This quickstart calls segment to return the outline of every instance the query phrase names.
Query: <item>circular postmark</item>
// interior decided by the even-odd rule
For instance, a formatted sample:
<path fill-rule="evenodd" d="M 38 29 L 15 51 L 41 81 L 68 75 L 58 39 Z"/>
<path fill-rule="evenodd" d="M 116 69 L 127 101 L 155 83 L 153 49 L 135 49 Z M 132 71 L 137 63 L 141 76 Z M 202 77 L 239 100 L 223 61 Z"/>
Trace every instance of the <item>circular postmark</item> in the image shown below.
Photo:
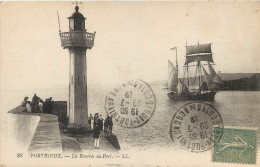
<path fill-rule="evenodd" d="M 181 107 L 174 115 L 171 122 L 170 133 L 172 140 L 178 145 L 182 148 L 184 148 L 193 152 L 200 152 L 208 150 L 213 147 L 215 143 L 221 139 L 223 131 L 223 122 L 221 117 L 217 110 L 212 106 L 206 103 L 198 102 L 191 102 Z"/>
<path fill-rule="evenodd" d="M 107 114 L 113 118 L 113 120 L 121 126 L 129 128 L 134 128 L 139 127 L 147 123 L 152 116 L 155 110 L 156 106 L 156 99 L 153 91 L 149 85 L 145 82 L 141 80 L 137 79 L 132 79 L 120 85 L 116 88 L 109 92 L 106 98 L 105 103 L 105 107 Z"/>

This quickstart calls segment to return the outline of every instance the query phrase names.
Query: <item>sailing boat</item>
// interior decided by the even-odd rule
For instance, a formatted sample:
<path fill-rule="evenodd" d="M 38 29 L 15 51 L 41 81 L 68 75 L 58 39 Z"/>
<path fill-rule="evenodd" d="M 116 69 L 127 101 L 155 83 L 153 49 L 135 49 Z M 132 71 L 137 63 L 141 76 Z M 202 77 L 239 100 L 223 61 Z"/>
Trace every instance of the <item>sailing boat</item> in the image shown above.
<path fill-rule="evenodd" d="M 196 45 L 186 46 L 186 58 L 183 70 L 183 78 L 179 77 L 178 61 L 177 56 L 177 47 L 170 49 L 172 50 L 176 50 L 176 68 L 169 60 L 168 63 L 168 91 L 168 96 L 173 100 L 193 100 L 210 101 L 214 101 L 215 95 L 221 87 L 223 85 L 223 81 L 221 79 L 217 74 L 212 66 L 214 62 L 211 49 L 211 44 L 200 44 Z M 204 66 L 208 66 L 209 73 L 205 70 Z M 202 64 L 203 62 L 207 62 L 207 64 Z M 204 76 L 202 73 L 203 70 Z"/>

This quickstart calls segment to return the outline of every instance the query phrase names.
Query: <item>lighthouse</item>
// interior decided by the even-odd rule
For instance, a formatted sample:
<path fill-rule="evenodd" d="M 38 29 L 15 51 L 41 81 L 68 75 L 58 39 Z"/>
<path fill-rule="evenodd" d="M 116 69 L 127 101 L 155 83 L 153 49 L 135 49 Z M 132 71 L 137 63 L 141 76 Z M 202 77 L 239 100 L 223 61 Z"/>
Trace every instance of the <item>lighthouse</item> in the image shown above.
<path fill-rule="evenodd" d="M 69 22 L 69 32 L 60 32 L 61 45 L 64 49 L 68 49 L 69 53 L 69 98 L 67 104 L 67 115 L 69 118 L 69 124 L 73 126 L 80 126 L 89 127 L 88 122 L 88 115 L 87 92 L 87 70 L 86 51 L 94 46 L 95 33 L 88 33 L 85 27 L 85 22 L 86 18 L 79 12 L 79 7 L 76 5 L 74 13 L 68 18 Z"/>

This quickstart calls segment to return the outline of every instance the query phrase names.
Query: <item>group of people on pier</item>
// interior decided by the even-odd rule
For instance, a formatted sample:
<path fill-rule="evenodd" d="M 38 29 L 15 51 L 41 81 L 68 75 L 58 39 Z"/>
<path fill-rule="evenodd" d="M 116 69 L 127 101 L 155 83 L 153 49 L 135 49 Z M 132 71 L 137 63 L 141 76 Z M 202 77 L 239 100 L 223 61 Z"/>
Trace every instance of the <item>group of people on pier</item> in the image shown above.
<path fill-rule="evenodd" d="M 89 115 L 88 120 L 89 125 L 91 125 L 93 132 L 92 136 L 95 140 L 94 142 L 94 146 L 95 148 L 99 148 L 99 144 L 100 132 L 103 131 L 107 135 L 112 135 L 113 123 L 112 118 L 109 116 L 108 115 L 106 119 L 103 119 L 102 115 L 98 113 L 95 113 L 93 118 L 92 114 Z M 26 111 L 30 113 L 53 113 L 53 109 L 54 105 L 52 98 L 53 97 L 47 98 L 43 103 L 43 100 L 35 94 L 34 95 L 31 101 L 27 100 L 30 98 L 26 97 L 25 96 L 21 104 L 22 107 L 26 107 Z"/>
<path fill-rule="evenodd" d="M 101 113 L 99 116 L 99 113 L 95 113 L 93 118 L 92 114 L 90 114 L 88 118 L 88 122 L 91 126 L 93 125 L 93 132 L 92 136 L 95 140 L 94 141 L 94 146 L 95 148 L 99 148 L 99 143 L 100 131 L 103 131 L 104 129 L 104 133 L 108 135 L 112 135 L 112 131 L 113 123 L 112 118 L 109 116 L 107 116 L 107 118 L 105 120 L 103 119 Z M 93 124 L 92 123 L 93 120 Z"/>
<path fill-rule="evenodd" d="M 29 99 L 28 97 L 24 97 L 24 98 L 21 104 L 22 107 L 26 107 L 27 112 L 36 113 L 52 113 L 53 111 L 53 102 L 52 97 L 48 98 L 43 102 L 43 100 L 35 94 L 34 95 L 31 101 L 27 100 Z"/>
<path fill-rule="evenodd" d="M 104 133 L 105 133 L 109 135 L 113 134 L 112 133 L 113 122 L 111 117 L 109 116 L 104 120 L 102 116 L 102 114 L 96 113 L 95 113 L 93 118 L 92 114 L 89 115 L 88 120 L 89 126 L 90 124 L 93 129 L 97 126 L 98 126 L 99 131 L 103 131 L 104 129 Z"/>

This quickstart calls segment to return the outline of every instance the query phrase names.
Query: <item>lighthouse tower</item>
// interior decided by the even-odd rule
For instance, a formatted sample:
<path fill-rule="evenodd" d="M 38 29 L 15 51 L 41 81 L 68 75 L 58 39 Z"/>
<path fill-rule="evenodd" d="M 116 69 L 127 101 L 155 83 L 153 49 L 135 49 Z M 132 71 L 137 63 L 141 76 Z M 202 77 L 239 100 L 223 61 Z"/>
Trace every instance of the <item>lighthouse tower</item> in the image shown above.
<path fill-rule="evenodd" d="M 95 33 L 89 33 L 85 28 L 85 18 L 79 11 L 79 6 L 75 6 L 75 12 L 68 18 L 69 22 L 69 32 L 60 32 L 61 46 L 65 49 L 69 50 L 69 57 L 70 62 L 69 69 L 69 97 L 67 105 L 67 115 L 69 118 L 69 124 L 73 126 L 82 126 L 88 127 L 88 116 L 87 93 L 87 74 L 86 53 L 87 49 L 91 49 L 94 45 Z"/>

